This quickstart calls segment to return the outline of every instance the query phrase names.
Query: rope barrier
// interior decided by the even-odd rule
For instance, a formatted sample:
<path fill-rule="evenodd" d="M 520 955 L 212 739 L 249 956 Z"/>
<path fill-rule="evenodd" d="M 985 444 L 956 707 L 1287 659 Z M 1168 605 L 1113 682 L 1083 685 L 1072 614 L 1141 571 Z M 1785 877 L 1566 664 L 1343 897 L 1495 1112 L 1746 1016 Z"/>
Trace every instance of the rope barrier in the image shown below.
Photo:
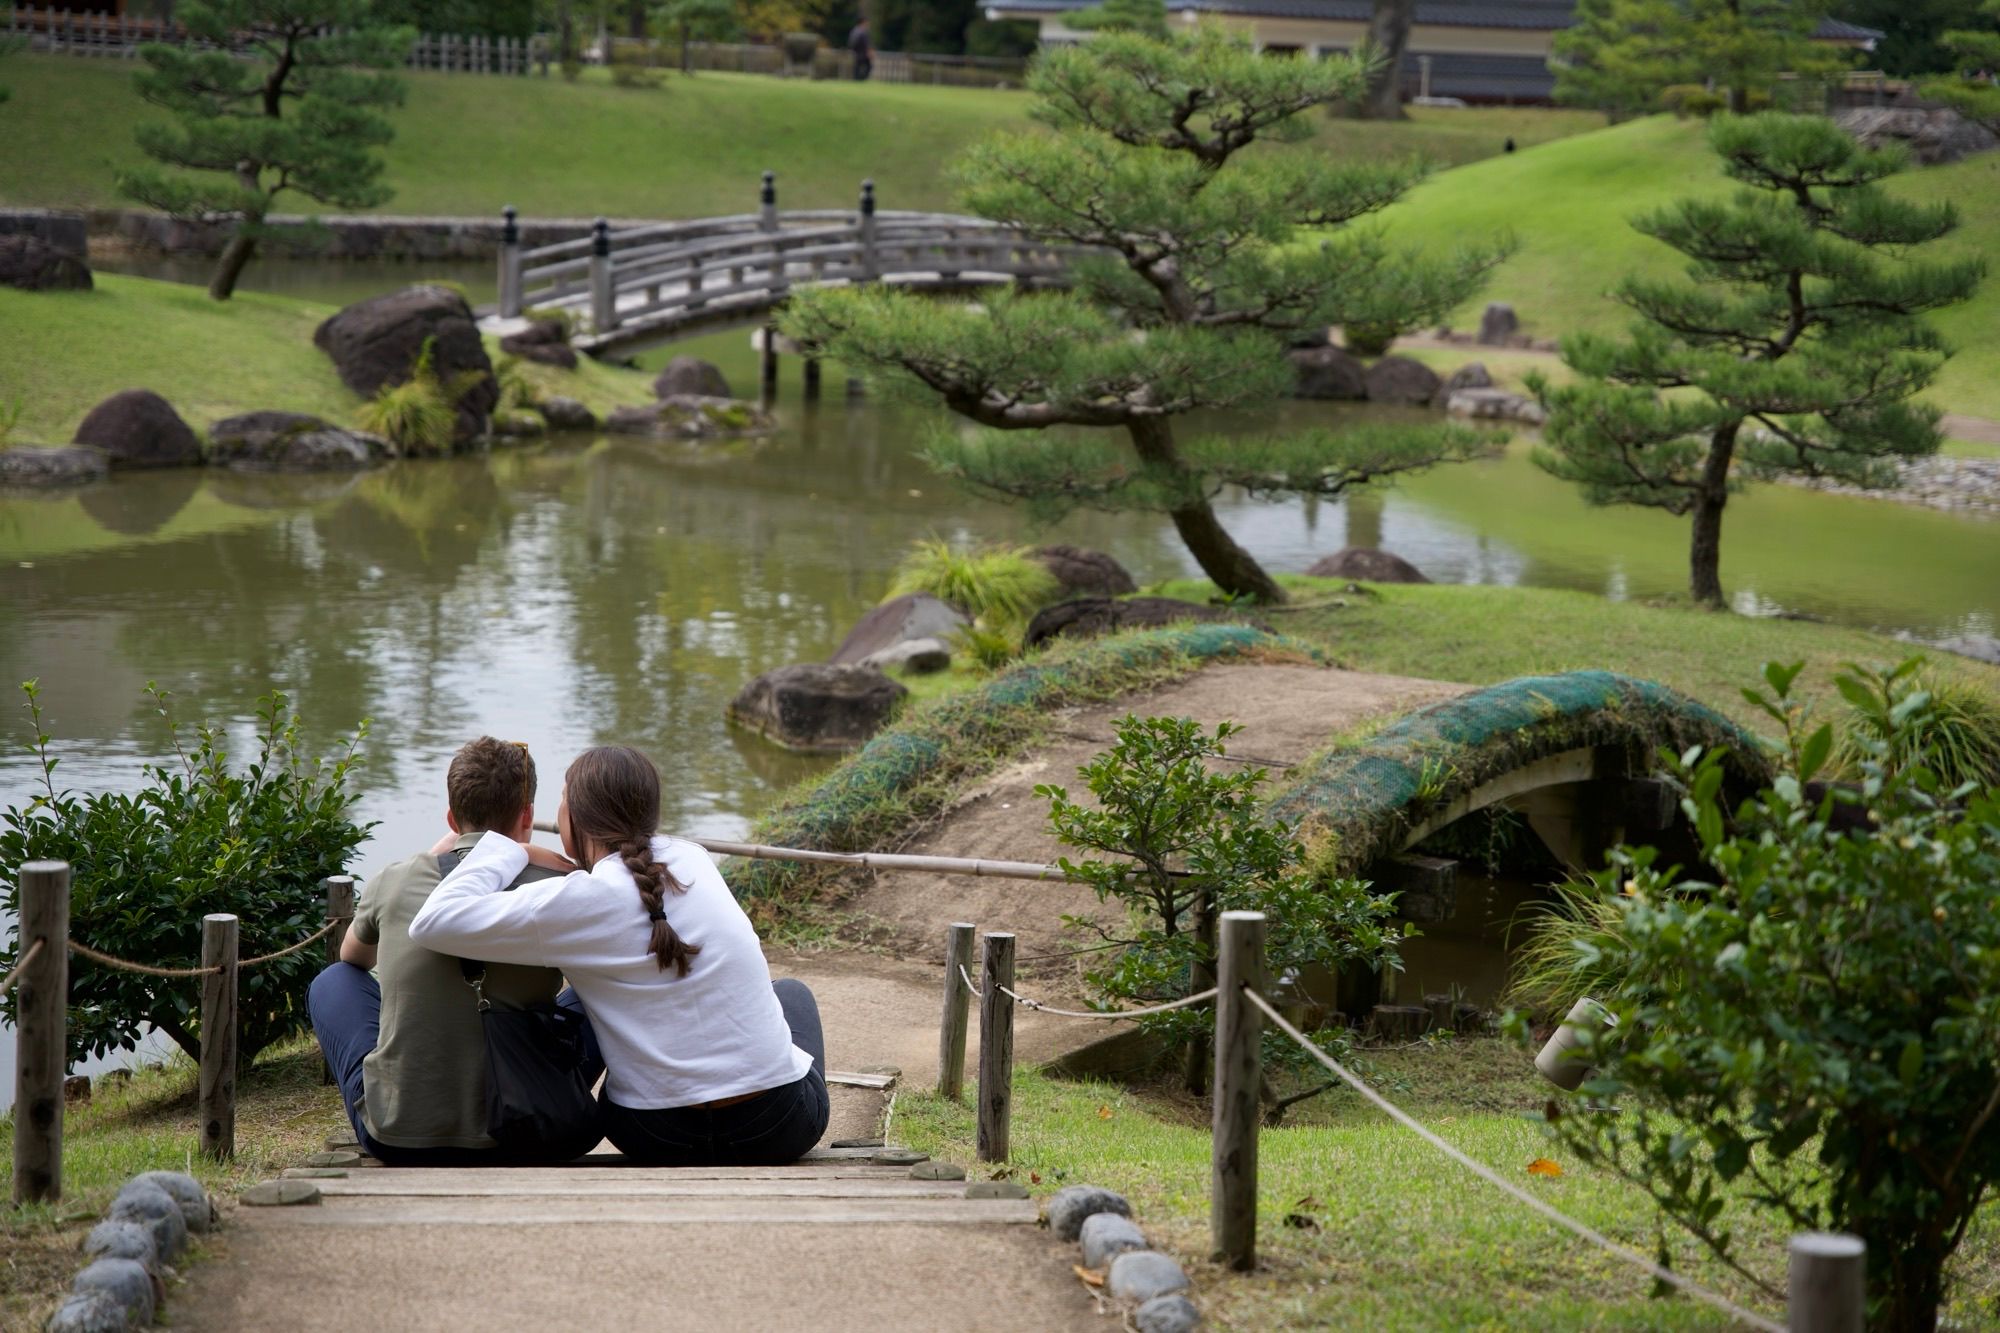
<path fill-rule="evenodd" d="M 1256 990 L 1245 987 L 1244 997 L 1316 1060 L 1384 1113 L 1463 1166 L 1546 1218 L 1688 1295 L 1719 1310 L 1762 1333 L 1786 1333 L 1785 1327 L 1753 1312 L 1630 1249 L 1565 1214 L 1445 1141 L 1392 1103 L 1308 1039 Z"/>
<path fill-rule="evenodd" d="M 1190 1007 L 1214 998 L 1219 991 L 1213 987 L 1181 999 L 1140 1009 L 1111 1011 L 1073 1011 L 1053 1007 L 1043 1002 L 1021 995 L 1003 985 L 999 991 L 1024 1008 L 1057 1016 L 1085 1019 L 1108 1020 L 1129 1020 Z M 974 998 L 984 1000 L 984 994 L 974 985 L 965 966 L 961 964 L 958 969 L 965 985 Z"/>
<path fill-rule="evenodd" d="M 98 951 L 71 938 L 66 941 L 70 950 L 104 966 L 140 974 L 172 979 L 191 979 L 220 973 L 221 967 L 169 968 L 135 962 Z M 239 961 L 237 967 L 238 971 L 273 961 L 293 954 L 324 938 L 337 927 L 350 921 L 352 917 L 338 917 L 329 920 L 318 930 L 289 946 L 276 952 Z M 14 976 L 10 973 L 6 983 L 11 985 Z M 0 986 L 0 994 L 5 994 L 5 986 Z"/>
<path fill-rule="evenodd" d="M 16 964 L 0 982 L 0 997 L 4 997 L 11 989 L 19 977 L 39 953 L 43 947 L 44 939 L 39 937 L 33 940 L 17 960 Z"/>

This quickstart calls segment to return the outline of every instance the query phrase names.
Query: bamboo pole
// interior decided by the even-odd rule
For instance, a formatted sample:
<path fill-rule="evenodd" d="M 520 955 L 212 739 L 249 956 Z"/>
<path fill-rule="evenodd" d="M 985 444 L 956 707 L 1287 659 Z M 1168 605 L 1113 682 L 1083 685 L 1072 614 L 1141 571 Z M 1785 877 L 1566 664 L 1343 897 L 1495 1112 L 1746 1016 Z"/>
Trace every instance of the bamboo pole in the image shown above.
<path fill-rule="evenodd" d="M 228 914 L 213 914 L 202 917 L 202 967 L 218 969 L 202 977 L 199 1083 L 202 1151 L 217 1160 L 229 1161 L 234 1153 L 235 1091 L 238 1038 L 238 917 Z"/>
<path fill-rule="evenodd" d="M 68 927 L 71 869 L 64 861 L 35 861 L 22 864 L 19 874 L 20 908 L 17 923 L 17 955 L 24 955 L 37 939 L 42 947 L 23 964 L 16 986 L 16 1055 L 13 1148 L 14 1204 L 62 1199 L 63 1082 L 66 1070 L 66 1009 L 68 985 Z"/>
<path fill-rule="evenodd" d="M 1261 1014 L 1244 996 L 1245 988 L 1263 991 L 1266 915 L 1257 912 L 1231 911 L 1221 914 L 1214 1056 L 1211 1225 L 1213 1257 L 1240 1271 L 1254 1270 L 1256 1250 Z"/>
<path fill-rule="evenodd" d="M 962 1092 L 970 996 L 964 981 L 972 960 L 974 924 L 961 922 L 948 925 L 944 983 L 944 1005 L 940 1033 L 938 1095 L 956 1101 Z"/>
<path fill-rule="evenodd" d="M 1015 936 L 1011 933 L 989 932 L 984 935 L 984 960 L 981 985 L 981 1038 L 977 1122 L 977 1154 L 981 1161 L 1004 1162 L 1008 1159 L 1011 1106 L 1014 1001 L 1002 991 L 1014 985 Z"/>

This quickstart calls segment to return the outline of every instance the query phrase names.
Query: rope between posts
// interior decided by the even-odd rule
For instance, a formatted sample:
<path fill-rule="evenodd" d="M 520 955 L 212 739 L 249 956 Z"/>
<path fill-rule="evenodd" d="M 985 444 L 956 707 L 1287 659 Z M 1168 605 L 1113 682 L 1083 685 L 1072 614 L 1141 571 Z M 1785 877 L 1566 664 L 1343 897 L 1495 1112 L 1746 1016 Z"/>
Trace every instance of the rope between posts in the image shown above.
<path fill-rule="evenodd" d="M 43 937 L 37 937 L 19 957 L 15 965 L 8 973 L 4 979 L 0 979 L 0 997 L 4 997 L 11 989 L 17 980 L 42 949 L 44 942 Z"/>
<path fill-rule="evenodd" d="M 1719 1310 L 1762 1333 L 1786 1333 L 1785 1327 L 1753 1312 L 1630 1249 L 1567 1215 L 1463 1152 L 1415 1120 L 1326 1053 L 1283 1017 L 1260 993 L 1246 986 L 1243 995 L 1310 1055 L 1384 1113 L 1463 1166 L 1546 1218 L 1688 1295 Z"/>
<path fill-rule="evenodd" d="M 140 974 L 172 979 L 189 979 L 218 974 L 223 970 L 220 966 L 181 968 L 169 968 L 135 962 L 98 951 L 71 938 L 66 941 L 70 950 L 104 966 Z M 276 960 L 298 952 L 325 937 L 337 927 L 350 921 L 352 917 L 337 917 L 327 921 L 320 929 L 279 951 L 239 961 L 236 966 L 239 971 Z M 0 994 L 5 994 L 5 987 L 0 985 Z M 10 973 L 8 985 L 13 981 Z"/>
<path fill-rule="evenodd" d="M 1181 999 L 1140 1009 L 1109 1011 L 1073 1011 L 1053 1007 L 1043 1002 L 1021 995 L 1002 985 L 999 991 L 1024 1008 L 1057 1016 L 1085 1019 L 1108 1020 L 1130 1020 L 1194 1006 L 1214 998 L 1219 991 L 1213 987 Z M 973 983 L 965 966 L 961 963 L 958 969 L 966 987 L 973 997 L 982 1000 L 986 997 Z"/>

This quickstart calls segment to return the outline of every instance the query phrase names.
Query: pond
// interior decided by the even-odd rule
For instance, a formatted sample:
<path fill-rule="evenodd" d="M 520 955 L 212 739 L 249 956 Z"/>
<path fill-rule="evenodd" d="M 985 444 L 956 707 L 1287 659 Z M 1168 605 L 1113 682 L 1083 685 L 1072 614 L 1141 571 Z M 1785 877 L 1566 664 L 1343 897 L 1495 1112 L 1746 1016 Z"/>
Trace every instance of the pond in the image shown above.
<path fill-rule="evenodd" d="M 180 472 L 125 475 L 75 494 L 0 497 L 0 681 L 38 679 L 70 787 L 131 787 L 168 741 L 142 690 L 149 679 L 175 692 L 186 720 L 212 719 L 246 742 L 258 696 L 276 686 L 295 698 L 320 745 L 370 718 L 362 816 L 379 823 L 355 870 L 363 874 L 430 844 L 443 825 L 443 767 L 457 744 L 481 731 L 526 742 L 542 764 L 545 808 L 569 756 L 598 741 L 634 742 L 663 763 L 669 825 L 699 835 L 734 836 L 787 785 L 823 766 L 730 730 L 721 710 L 746 680 L 772 666 L 824 658 L 884 590 L 898 557 L 915 538 L 1060 540 L 1113 552 L 1143 582 L 1194 572 L 1164 518 L 1081 513 L 1040 534 L 1016 510 L 971 498 L 930 473 L 916 452 L 941 419 L 924 410 L 842 400 L 836 377 L 817 411 L 801 408 L 796 360 L 787 360 L 777 435 L 757 442 L 699 446 L 582 437 L 333 479 Z M 1518 443 L 1502 458 L 1440 470 L 1347 502 L 1260 504 L 1225 495 L 1218 507 L 1231 532 L 1273 570 L 1300 570 L 1344 544 L 1380 545 L 1410 559 L 1439 582 L 1547 585 L 1630 599 L 1672 594 L 1684 587 L 1686 525 L 1658 513 L 1588 509 L 1571 489 L 1537 472 Z M 1730 507 L 1724 576 L 1742 610 L 1804 614 L 1927 638 L 2000 629 L 2000 524 L 1891 504 L 1764 486 Z M 24 803 L 37 779 L 26 712 L 10 705 L 0 716 L 0 804 Z M 754 383 L 748 336 L 739 330 L 675 346 L 717 360 L 738 387 Z M 1339 409 L 1294 403 L 1265 421 L 1207 422 L 1211 430 L 1331 422 Z"/>

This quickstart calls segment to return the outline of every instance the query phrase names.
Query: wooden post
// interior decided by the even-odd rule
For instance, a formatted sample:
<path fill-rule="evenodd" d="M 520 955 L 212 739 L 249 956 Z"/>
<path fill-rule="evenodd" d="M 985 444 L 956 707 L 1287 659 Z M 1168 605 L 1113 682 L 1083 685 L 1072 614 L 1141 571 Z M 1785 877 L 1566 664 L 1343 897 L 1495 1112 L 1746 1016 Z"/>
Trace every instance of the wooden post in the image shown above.
<path fill-rule="evenodd" d="M 517 209 L 510 204 L 503 208 L 503 223 L 499 251 L 499 304 L 501 317 L 511 319 L 520 316 L 522 305 L 520 238 Z"/>
<path fill-rule="evenodd" d="M 1213 1258 L 1241 1272 L 1255 1268 L 1257 1206 L 1261 1012 L 1244 997 L 1245 988 L 1264 991 L 1265 914 L 1245 911 L 1223 912 L 1218 947 L 1218 988 L 1214 1045 L 1213 1128 L 1211 1188 L 1211 1229 Z"/>
<path fill-rule="evenodd" d="M 767 232 L 775 232 L 778 228 L 775 183 L 775 172 L 766 169 L 761 177 L 759 221 L 760 230 Z"/>
<path fill-rule="evenodd" d="M 803 396 L 807 402 L 817 402 L 821 395 L 821 361 L 816 357 L 807 357 L 803 364 Z"/>
<path fill-rule="evenodd" d="M 1791 1333 L 1862 1333 L 1865 1320 L 1865 1244 L 1859 1237 L 1835 1233 L 1801 1233 L 1790 1238 L 1789 1256 L 1787 1326 Z"/>
<path fill-rule="evenodd" d="M 328 877 L 325 882 L 326 896 L 326 920 L 336 923 L 326 939 L 326 956 L 329 964 L 338 962 L 356 904 L 356 886 L 353 876 L 340 875 Z M 336 1081 L 330 1063 L 322 1060 L 322 1085 L 331 1085 Z"/>
<path fill-rule="evenodd" d="M 39 939 L 42 947 L 25 965 L 16 984 L 16 1056 L 13 1147 L 13 1203 L 61 1200 L 62 1188 L 63 1083 L 66 1070 L 66 1012 L 68 981 L 68 927 L 71 869 L 64 861 L 37 861 L 24 863 L 19 871 L 20 908 L 17 926 L 17 957 Z"/>
<path fill-rule="evenodd" d="M 869 281 L 879 277 L 879 265 L 876 237 L 876 204 L 873 179 L 866 179 L 862 182 L 859 206 L 859 231 L 862 250 L 861 261 L 861 276 L 863 281 Z"/>
<path fill-rule="evenodd" d="M 238 917 L 228 914 L 211 914 L 203 917 L 202 967 L 219 969 L 202 977 L 199 1083 L 199 1099 L 201 1148 L 207 1155 L 226 1162 L 234 1156 L 235 1089 L 238 1042 Z"/>
<path fill-rule="evenodd" d="M 1014 1001 L 1001 991 L 1014 985 L 1015 935 L 990 931 L 984 935 L 984 960 L 981 985 L 981 1046 L 978 1089 L 977 1154 L 982 1161 L 1004 1162 L 1008 1159 L 1011 1100 Z"/>
<path fill-rule="evenodd" d="M 590 290 L 593 332 L 601 335 L 616 327 L 617 321 L 610 255 L 611 251 L 608 219 L 599 216 L 593 223 L 592 250 L 589 265 Z"/>
<path fill-rule="evenodd" d="M 760 391 L 763 404 L 767 408 L 776 401 L 778 394 L 779 359 L 778 348 L 778 334 L 775 325 L 767 323 L 763 328 L 760 351 Z"/>
<path fill-rule="evenodd" d="M 972 957 L 975 925 L 961 922 L 948 925 L 943 1000 L 943 1011 L 940 1030 L 938 1092 L 943 1097 L 957 1100 L 962 1092 L 970 997 L 961 968 L 968 976 Z"/>

